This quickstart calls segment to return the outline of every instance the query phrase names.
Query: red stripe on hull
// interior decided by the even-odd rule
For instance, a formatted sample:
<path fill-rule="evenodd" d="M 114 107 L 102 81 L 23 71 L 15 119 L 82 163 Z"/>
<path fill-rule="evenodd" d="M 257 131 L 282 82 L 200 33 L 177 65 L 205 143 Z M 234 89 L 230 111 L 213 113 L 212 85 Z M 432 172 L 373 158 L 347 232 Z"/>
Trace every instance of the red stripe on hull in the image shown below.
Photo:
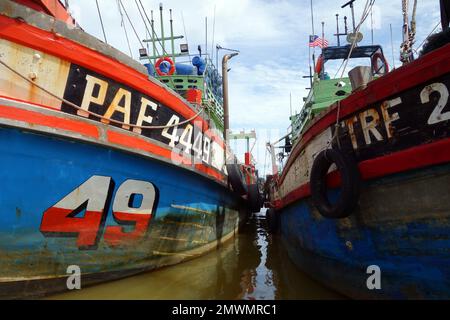
<path fill-rule="evenodd" d="M 358 167 L 363 180 L 369 180 L 407 171 L 422 168 L 428 166 L 441 164 L 450 162 L 450 139 L 449 138 L 426 145 L 418 146 L 382 157 L 361 162 Z M 285 207 L 294 202 L 311 195 L 310 184 L 308 183 L 299 187 L 292 191 L 281 200 L 275 201 L 274 205 L 278 209 Z M 335 188 L 341 185 L 339 174 L 336 171 L 328 175 L 328 187 Z"/>
<path fill-rule="evenodd" d="M 39 125 L 45 126 L 51 128 L 55 128 L 69 131 L 98 139 L 100 135 L 96 126 L 84 123 L 79 121 L 61 118 L 60 117 L 48 116 L 41 113 L 32 111 L 24 110 L 12 107 L 4 106 L 0 106 L 0 116 L 7 119 L 26 122 L 30 124 Z"/>

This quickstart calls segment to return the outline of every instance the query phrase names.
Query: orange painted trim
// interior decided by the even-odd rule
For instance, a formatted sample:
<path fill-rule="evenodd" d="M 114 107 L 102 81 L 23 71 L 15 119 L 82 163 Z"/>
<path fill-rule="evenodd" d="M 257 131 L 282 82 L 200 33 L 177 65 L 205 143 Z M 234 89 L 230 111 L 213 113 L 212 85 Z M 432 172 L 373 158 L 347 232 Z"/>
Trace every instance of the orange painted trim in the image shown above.
<path fill-rule="evenodd" d="M 128 86 L 154 99 L 170 108 L 187 119 L 193 117 L 196 113 L 182 100 L 170 92 L 166 89 L 151 81 L 143 74 L 115 60 L 75 42 L 62 37 L 58 35 L 27 24 L 19 20 L 0 15 L 0 37 L 8 40 L 55 56 L 84 67 L 95 72 L 103 75 L 113 80 Z M 224 142 L 220 136 L 214 135 L 209 131 L 208 123 L 202 117 L 198 117 L 198 121 L 194 123 L 201 122 L 203 128 L 207 135 L 212 138 L 223 148 Z"/>
<path fill-rule="evenodd" d="M 196 169 L 210 176 L 214 177 L 214 178 L 223 182 L 225 181 L 225 177 L 222 173 L 211 167 L 207 166 L 203 164 L 198 164 L 194 166 L 196 167 Z"/>
<path fill-rule="evenodd" d="M 129 148 L 144 151 L 168 159 L 172 159 L 173 156 L 177 157 L 174 161 L 180 162 L 184 165 L 191 165 L 190 159 L 176 155 L 177 154 L 173 155 L 171 150 L 165 148 L 149 142 L 141 138 L 131 136 L 121 133 L 109 130 L 107 132 L 107 138 L 108 142 L 118 145 L 124 146 Z"/>
<path fill-rule="evenodd" d="M 69 119 L 65 119 L 61 117 L 57 117 L 45 115 L 41 113 L 27 110 L 19 109 L 18 108 L 0 105 L 0 117 L 12 120 L 21 121 L 31 124 L 45 126 L 51 128 L 55 128 L 69 131 L 81 134 L 88 137 L 99 138 L 99 132 L 97 126 L 88 124 L 74 120 Z"/>
<path fill-rule="evenodd" d="M 121 133 L 109 130 L 108 129 L 107 134 L 108 142 L 114 144 L 123 146 L 128 148 L 133 149 L 144 151 L 149 153 L 154 154 L 167 159 L 172 159 L 173 156 L 177 157 L 173 161 L 180 162 L 185 166 L 191 167 L 192 163 L 190 159 L 185 157 L 180 156 L 175 154 L 173 155 L 171 150 L 165 148 L 149 142 L 143 139 L 138 137 L 134 137 Z M 194 168 L 220 181 L 224 182 L 224 177 L 221 173 L 210 167 L 203 164 L 197 164 Z"/>

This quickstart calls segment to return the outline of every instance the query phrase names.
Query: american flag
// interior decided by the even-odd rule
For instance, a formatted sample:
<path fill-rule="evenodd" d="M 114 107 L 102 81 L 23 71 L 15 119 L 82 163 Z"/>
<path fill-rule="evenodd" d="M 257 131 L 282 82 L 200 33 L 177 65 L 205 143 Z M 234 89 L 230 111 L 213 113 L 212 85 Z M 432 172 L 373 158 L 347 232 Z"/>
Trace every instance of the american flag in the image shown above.
<path fill-rule="evenodd" d="M 319 37 L 316 35 L 311 35 L 309 39 L 309 47 L 318 47 L 323 48 L 328 47 L 328 41 Z"/>

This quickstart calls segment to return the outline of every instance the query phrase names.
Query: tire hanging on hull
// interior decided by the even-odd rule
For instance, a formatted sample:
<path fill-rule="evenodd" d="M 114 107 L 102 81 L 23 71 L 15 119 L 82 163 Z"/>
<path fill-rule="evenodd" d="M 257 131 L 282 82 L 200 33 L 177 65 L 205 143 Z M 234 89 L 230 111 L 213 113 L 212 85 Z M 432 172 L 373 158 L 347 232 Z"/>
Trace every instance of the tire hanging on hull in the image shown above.
<path fill-rule="evenodd" d="M 351 215 L 358 204 L 360 192 L 360 176 L 357 164 L 353 158 L 338 150 L 332 149 L 328 149 L 318 154 L 314 161 L 311 172 L 310 183 L 312 198 L 314 204 L 323 217 L 334 219 L 338 219 L 345 218 Z M 338 199 L 335 203 L 330 203 L 327 193 L 327 175 L 332 164 L 335 164 L 341 176 L 341 192 Z"/>
<path fill-rule="evenodd" d="M 231 164 L 227 164 L 226 166 L 228 174 L 228 180 L 234 191 L 235 192 L 242 196 L 242 195 L 246 195 L 248 192 L 247 186 L 245 182 L 245 178 L 241 170 L 239 165 L 237 163 L 233 163 Z"/>
<path fill-rule="evenodd" d="M 260 211 L 262 206 L 262 196 L 260 192 L 257 184 L 252 184 L 248 186 L 248 198 L 249 208 L 252 213 L 255 213 Z"/>

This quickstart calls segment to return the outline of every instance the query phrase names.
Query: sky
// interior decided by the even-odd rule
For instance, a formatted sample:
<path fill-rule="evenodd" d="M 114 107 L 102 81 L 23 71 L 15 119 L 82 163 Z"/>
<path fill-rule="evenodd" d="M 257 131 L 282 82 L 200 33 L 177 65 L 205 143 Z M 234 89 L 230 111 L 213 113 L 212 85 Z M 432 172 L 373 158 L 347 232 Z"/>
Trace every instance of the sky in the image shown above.
<path fill-rule="evenodd" d="M 169 30 L 169 9 L 172 9 L 175 35 L 182 35 L 186 38 L 176 42 L 176 49 L 182 43 L 188 42 L 192 54 L 200 43 L 204 53 L 206 45 L 205 16 L 208 20 L 208 41 L 207 50 L 210 54 L 216 43 L 225 48 L 239 49 L 240 54 L 229 62 L 230 112 L 230 127 L 235 131 L 256 129 L 258 138 L 252 151 L 261 175 L 270 173 L 270 158 L 266 151 L 265 142 L 276 140 L 288 132 L 292 100 L 292 113 L 300 112 L 304 98 L 308 94 L 309 79 L 302 77 L 309 74 L 309 60 L 308 37 L 312 34 L 310 0 L 171 0 L 163 1 L 141 0 L 148 14 L 153 10 L 155 15 L 156 32 L 160 32 L 159 3 L 163 3 L 166 36 Z M 402 39 L 402 0 L 376 0 L 372 14 L 360 30 L 365 35 L 362 44 L 371 44 L 371 25 L 373 25 L 374 43 L 382 45 L 390 66 L 400 67 L 399 50 Z M 340 9 L 346 0 L 313 0 L 315 34 L 321 36 L 321 21 L 325 22 L 324 29 L 325 37 L 332 45 L 336 45 L 336 13 L 340 15 L 341 22 L 340 29 L 343 30 L 343 17 L 348 16 L 351 29 L 350 8 Z M 98 0 L 107 40 L 109 44 L 129 55 L 130 53 L 121 23 L 121 18 L 116 0 Z M 95 1 L 91 0 L 70 0 L 70 11 L 84 30 L 102 40 L 104 39 Z M 418 48 L 424 39 L 440 21 L 439 0 L 419 0 L 417 11 L 417 34 L 414 48 Z M 145 27 L 137 9 L 136 0 L 122 0 L 126 10 L 140 39 L 144 39 L 146 35 Z M 141 46 L 125 16 L 124 19 L 133 56 L 136 60 Z M 360 19 L 366 0 L 355 0 L 355 15 L 357 22 Z M 245 142 L 231 142 L 231 146 L 239 156 L 245 152 Z M 390 25 L 392 25 L 393 45 L 391 47 Z M 226 52 L 220 51 L 219 61 Z M 317 56 L 320 49 L 316 49 Z"/>

